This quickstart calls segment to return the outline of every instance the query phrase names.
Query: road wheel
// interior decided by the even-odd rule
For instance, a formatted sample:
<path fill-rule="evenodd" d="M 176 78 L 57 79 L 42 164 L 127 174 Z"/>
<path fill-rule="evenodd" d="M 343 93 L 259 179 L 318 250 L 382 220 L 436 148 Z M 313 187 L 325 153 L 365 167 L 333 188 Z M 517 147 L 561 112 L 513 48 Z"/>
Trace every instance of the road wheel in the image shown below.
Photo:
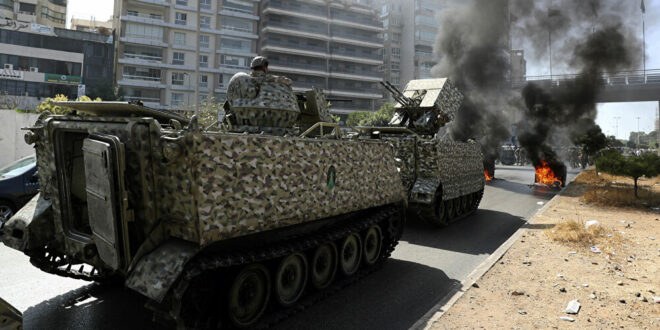
<path fill-rule="evenodd" d="M 12 205 L 5 201 L 0 201 L 0 230 L 8 220 L 14 215 L 15 211 Z"/>
<path fill-rule="evenodd" d="M 471 208 L 468 198 L 469 195 L 464 195 L 460 197 L 463 211 L 463 213 L 467 213 L 470 212 Z"/>
<path fill-rule="evenodd" d="M 342 242 L 339 255 L 339 267 L 343 275 L 349 276 L 357 272 L 360 264 L 362 254 L 361 241 L 359 235 L 354 233 L 345 238 Z"/>
<path fill-rule="evenodd" d="M 275 292 L 276 298 L 279 304 L 286 307 L 294 304 L 299 299 L 303 292 L 307 281 L 307 261 L 304 255 L 299 253 L 295 253 L 283 259 L 282 259 L 277 268 L 275 275 Z"/>
<path fill-rule="evenodd" d="M 378 260 L 380 256 L 382 245 L 382 233 L 380 227 L 374 225 L 369 228 L 366 232 L 364 236 L 363 243 L 363 256 L 365 264 L 370 265 L 375 264 Z"/>
<path fill-rule="evenodd" d="M 436 192 L 435 202 L 433 205 L 433 215 L 424 215 L 423 218 L 425 220 L 429 223 L 434 226 L 440 227 L 444 227 L 448 225 L 448 219 L 446 207 L 445 203 L 442 200 L 442 195 Z"/>
<path fill-rule="evenodd" d="M 329 286 L 333 282 L 337 267 L 337 250 L 335 245 L 331 243 L 327 243 L 317 248 L 314 253 L 311 260 L 311 281 L 314 288 L 320 290 Z"/>
<path fill-rule="evenodd" d="M 230 287 L 228 295 L 229 300 L 228 307 L 230 320 L 236 327 L 248 327 L 256 323 L 266 309 L 270 295 L 270 279 L 268 271 L 265 266 L 258 264 L 254 264 L 244 268 L 234 279 Z"/>
<path fill-rule="evenodd" d="M 468 211 L 473 211 L 474 209 L 474 195 L 475 194 L 471 193 L 465 196 L 464 196 L 466 201 L 465 206 L 466 204 L 466 208 Z"/>
<path fill-rule="evenodd" d="M 463 211 L 461 202 L 460 197 L 457 197 L 452 200 L 454 207 L 455 218 L 463 214 Z"/>
<path fill-rule="evenodd" d="M 443 201 L 446 217 L 446 221 L 448 222 L 452 220 L 456 215 L 453 200 L 447 200 Z"/>

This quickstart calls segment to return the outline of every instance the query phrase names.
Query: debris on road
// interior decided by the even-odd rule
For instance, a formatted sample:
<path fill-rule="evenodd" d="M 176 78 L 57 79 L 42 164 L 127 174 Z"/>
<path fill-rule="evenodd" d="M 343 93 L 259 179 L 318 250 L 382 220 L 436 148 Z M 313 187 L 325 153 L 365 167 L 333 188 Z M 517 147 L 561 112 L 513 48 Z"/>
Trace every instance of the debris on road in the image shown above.
<path fill-rule="evenodd" d="M 579 311 L 581 306 L 578 300 L 571 300 L 568 304 L 565 310 L 565 313 L 570 314 L 578 314 Z"/>
<path fill-rule="evenodd" d="M 560 319 L 564 321 L 573 322 L 575 321 L 575 319 L 571 317 L 563 316 L 561 316 Z"/>
<path fill-rule="evenodd" d="M 585 229 L 588 229 L 593 226 L 594 227 L 599 227 L 600 225 L 599 221 L 595 220 L 590 220 L 585 223 Z"/>

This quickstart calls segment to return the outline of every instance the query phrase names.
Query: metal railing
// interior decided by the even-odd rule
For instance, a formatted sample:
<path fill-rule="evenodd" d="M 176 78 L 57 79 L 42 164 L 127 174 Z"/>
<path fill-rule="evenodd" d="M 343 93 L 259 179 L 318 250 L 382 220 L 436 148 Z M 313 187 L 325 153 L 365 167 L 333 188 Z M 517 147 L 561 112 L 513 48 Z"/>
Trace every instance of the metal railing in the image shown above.
<path fill-rule="evenodd" d="M 335 68 L 331 68 L 330 73 L 343 74 L 364 75 L 372 77 L 382 77 L 383 73 L 381 72 L 363 70 L 347 69 Z"/>
<path fill-rule="evenodd" d="M 652 69 L 650 70 L 637 70 L 603 73 L 600 74 L 600 81 L 606 86 L 642 85 L 651 83 L 653 84 L 660 83 L 660 69 Z M 535 82 L 547 84 L 551 86 L 559 86 L 564 82 L 574 80 L 581 75 L 578 74 L 564 74 L 560 75 L 549 75 L 529 76 L 511 80 L 511 84 L 512 88 L 521 88 L 528 82 Z"/>
<path fill-rule="evenodd" d="M 144 102 L 159 103 L 160 103 L 160 98 L 154 98 L 135 96 L 124 96 L 124 98 L 126 101 L 130 101 L 139 100 Z"/>
<path fill-rule="evenodd" d="M 320 9 L 315 9 L 308 7 L 303 4 L 299 6 L 295 6 L 274 1 L 270 1 L 265 7 L 271 7 L 280 9 L 289 10 L 294 12 L 311 14 L 316 16 L 327 17 L 327 11 L 323 9 L 319 8 Z"/>
<path fill-rule="evenodd" d="M 221 28 L 227 30 L 238 31 L 242 32 L 253 33 L 253 31 L 254 30 L 250 29 L 239 27 L 228 25 L 221 25 Z"/>
<path fill-rule="evenodd" d="M 271 65 L 281 66 L 285 67 L 306 69 L 325 72 L 327 67 L 323 64 L 308 64 L 291 61 L 271 61 Z"/>
<path fill-rule="evenodd" d="M 160 38 L 148 35 L 143 35 L 127 33 L 126 32 L 125 37 L 127 37 L 136 38 L 148 40 L 152 41 L 163 42 L 163 38 L 161 36 Z"/>
<path fill-rule="evenodd" d="M 160 82 L 162 78 L 158 77 L 154 77 L 137 75 L 123 74 L 122 75 L 123 79 L 134 80 L 148 81 L 155 82 Z"/>
<path fill-rule="evenodd" d="M 264 46 L 279 46 L 296 49 L 321 52 L 325 53 L 327 50 L 325 46 L 313 46 L 290 42 L 284 42 L 280 41 L 268 40 L 261 45 Z"/>
<path fill-rule="evenodd" d="M 141 18 L 153 20 L 161 22 L 164 22 L 164 20 L 163 16 L 157 15 L 145 14 L 137 12 L 128 12 L 127 15 L 128 16 L 136 17 Z"/>
<path fill-rule="evenodd" d="M 263 23 L 265 27 L 271 26 L 276 27 L 280 27 L 294 30 L 298 32 L 311 32 L 320 34 L 327 35 L 327 27 L 322 27 L 311 25 L 294 24 L 277 22 L 273 21 L 268 21 Z"/>
<path fill-rule="evenodd" d="M 331 50 L 331 54 L 338 55 L 354 57 L 359 58 L 364 58 L 378 60 L 382 60 L 382 55 L 378 54 L 374 54 L 358 52 L 353 51 L 341 50 Z"/>
<path fill-rule="evenodd" d="M 377 27 L 383 27 L 383 23 L 379 21 L 373 19 L 351 15 L 343 14 L 334 10 L 330 12 L 333 19 L 351 22 L 366 25 Z"/>
<path fill-rule="evenodd" d="M 347 39 L 357 40 L 375 43 L 379 44 L 383 44 L 383 40 L 382 38 L 367 36 L 362 35 L 355 33 L 351 33 L 335 31 L 332 31 L 331 34 L 336 37 L 341 37 Z"/>
<path fill-rule="evenodd" d="M 252 8 L 247 7 L 243 7 L 233 4 L 227 3 L 223 3 L 222 9 L 236 12 L 249 14 L 254 15 L 254 9 Z"/>
<path fill-rule="evenodd" d="M 135 59 L 150 61 L 157 62 L 162 62 L 163 57 L 154 56 L 138 54 L 130 53 L 124 53 L 124 58 L 128 58 Z"/>

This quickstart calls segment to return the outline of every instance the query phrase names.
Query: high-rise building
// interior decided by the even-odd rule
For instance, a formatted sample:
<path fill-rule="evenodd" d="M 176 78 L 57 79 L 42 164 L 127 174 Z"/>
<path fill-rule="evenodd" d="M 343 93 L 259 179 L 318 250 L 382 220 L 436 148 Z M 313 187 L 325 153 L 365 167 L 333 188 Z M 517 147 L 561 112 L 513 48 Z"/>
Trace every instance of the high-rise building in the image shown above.
<path fill-rule="evenodd" d="M 71 20 L 71 29 L 79 31 L 92 32 L 107 35 L 112 35 L 113 27 L 113 20 L 103 21 L 85 19 L 73 18 Z"/>
<path fill-rule="evenodd" d="M 364 0 L 327 1 L 319 0 L 263 0 L 261 4 L 261 13 L 259 47 L 260 53 L 268 58 L 270 62 L 269 68 L 272 73 L 285 75 L 292 79 L 294 90 L 309 89 L 314 86 L 324 89 L 332 104 L 331 112 L 344 116 L 354 111 L 376 111 L 382 98 L 382 91 L 378 83 L 383 79 L 382 67 L 383 25 L 370 3 Z"/>
<path fill-rule="evenodd" d="M 414 79 L 431 78 L 430 69 L 439 62 L 437 55 L 433 53 L 433 46 L 435 42 L 439 26 L 438 14 L 446 4 L 446 0 L 377 0 L 372 3 L 378 11 L 384 25 L 384 65 L 383 70 L 385 78 L 397 87 L 401 88 L 406 85 L 408 81 Z"/>
<path fill-rule="evenodd" d="M 183 108 L 190 109 L 214 95 L 217 103 L 226 99 L 226 87 L 232 75 L 240 71 L 248 71 L 251 58 L 256 56 L 256 46 L 258 22 L 258 1 L 250 0 L 115 0 L 114 25 L 117 39 L 116 56 L 116 79 L 119 86 L 123 88 L 126 100 L 141 99 L 146 105 L 158 108 Z"/>
<path fill-rule="evenodd" d="M 64 28 L 66 24 L 67 0 L 0 0 L 0 18 L 15 20 L 19 22 L 35 23 L 53 27 Z"/>

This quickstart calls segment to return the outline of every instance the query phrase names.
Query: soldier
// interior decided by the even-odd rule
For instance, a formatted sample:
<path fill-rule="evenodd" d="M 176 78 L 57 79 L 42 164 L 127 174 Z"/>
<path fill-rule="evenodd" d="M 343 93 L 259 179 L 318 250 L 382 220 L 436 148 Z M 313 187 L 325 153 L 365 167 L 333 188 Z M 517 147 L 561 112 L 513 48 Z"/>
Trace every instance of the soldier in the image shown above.
<path fill-rule="evenodd" d="M 256 97 L 259 91 L 259 87 L 262 82 L 278 82 L 291 87 L 292 81 L 286 77 L 268 74 L 268 61 L 265 57 L 257 56 L 251 62 L 251 75 L 244 72 L 236 73 L 229 81 L 227 92 L 227 98 L 230 104 L 236 99 L 245 98 L 251 99 Z"/>

